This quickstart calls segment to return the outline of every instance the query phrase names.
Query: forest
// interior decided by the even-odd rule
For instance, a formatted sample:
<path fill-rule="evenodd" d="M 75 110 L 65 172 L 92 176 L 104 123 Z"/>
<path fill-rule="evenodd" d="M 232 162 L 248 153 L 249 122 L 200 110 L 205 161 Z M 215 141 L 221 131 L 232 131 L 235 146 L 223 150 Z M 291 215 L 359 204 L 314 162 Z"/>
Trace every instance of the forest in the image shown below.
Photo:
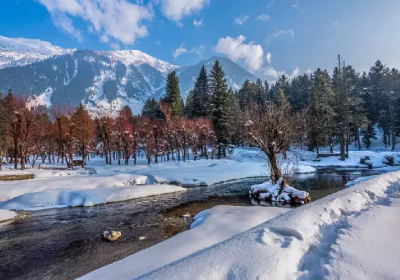
<path fill-rule="evenodd" d="M 226 157 L 229 147 L 249 144 L 260 148 L 268 158 L 273 178 L 279 179 L 282 175 L 277 164 L 277 156 L 285 156 L 289 149 L 307 147 L 319 154 L 319 148 L 328 146 L 333 154 L 333 145 L 340 144 L 340 159 L 345 160 L 349 152 L 349 145 L 354 144 L 359 150 L 363 147 L 369 149 L 377 127 L 383 132 L 383 144 L 395 150 L 396 138 L 400 132 L 400 114 L 397 109 L 400 99 L 400 72 L 396 69 L 391 69 L 378 60 L 367 73 L 359 73 L 338 56 L 337 63 L 332 75 L 326 70 L 318 69 L 314 72 L 289 79 L 284 75 L 272 84 L 259 80 L 255 82 L 245 81 L 239 90 L 228 88 L 224 72 L 217 60 L 209 74 L 203 66 L 185 102 L 181 96 L 178 77 L 174 71 L 167 76 L 165 93 L 159 100 L 151 99 L 147 100 L 140 115 L 126 106 L 114 117 L 104 114 L 90 115 L 83 104 L 74 109 L 67 105 L 56 105 L 50 108 L 29 106 L 28 98 L 9 92 L 4 98 L 0 93 L 0 169 L 3 162 L 12 163 L 23 170 L 29 162 L 33 167 L 37 162 L 62 163 L 73 169 L 76 156 L 82 158 L 81 164 L 92 156 L 97 155 L 104 157 L 106 164 L 128 164 L 131 158 L 135 165 L 138 154 L 144 154 L 149 164 L 169 160 L 185 161 L 189 159 Z"/>

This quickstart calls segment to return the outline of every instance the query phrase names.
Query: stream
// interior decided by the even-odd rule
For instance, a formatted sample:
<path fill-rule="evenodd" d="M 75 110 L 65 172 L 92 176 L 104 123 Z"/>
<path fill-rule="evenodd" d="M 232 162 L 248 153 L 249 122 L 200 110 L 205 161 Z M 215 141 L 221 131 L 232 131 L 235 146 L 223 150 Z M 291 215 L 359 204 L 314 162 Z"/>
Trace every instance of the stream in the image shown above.
<path fill-rule="evenodd" d="M 168 194 L 85 208 L 66 208 L 45 210 L 33 212 L 30 218 L 16 221 L 0 226 L 0 276 L 1 280 L 10 279 L 74 279 L 96 269 L 121 259 L 129 255 L 154 245 L 183 231 L 189 229 L 192 219 L 183 218 L 184 214 L 189 213 L 193 216 L 202 211 L 218 205 L 231 205 L 250 206 L 260 204 L 249 199 L 248 192 L 252 184 L 264 183 L 265 179 L 247 179 L 205 187 L 189 188 L 187 192 Z M 314 201 L 345 188 L 346 183 L 359 177 L 368 176 L 383 173 L 376 170 L 358 169 L 328 169 L 324 168 L 313 174 L 298 175 L 290 180 L 291 186 L 309 192 Z M 113 243 L 103 241 L 100 234 L 106 230 L 117 230 L 122 232 L 121 239 Z"/>

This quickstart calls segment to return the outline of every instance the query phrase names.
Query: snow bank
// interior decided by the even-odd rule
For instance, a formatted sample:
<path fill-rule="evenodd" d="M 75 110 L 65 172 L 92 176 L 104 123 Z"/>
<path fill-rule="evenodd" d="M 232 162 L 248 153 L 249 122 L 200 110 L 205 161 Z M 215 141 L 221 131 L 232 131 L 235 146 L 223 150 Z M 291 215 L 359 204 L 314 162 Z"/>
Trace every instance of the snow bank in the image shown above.
<path fill-rule="evenodd" d="M 120 187 L 108 188 L 87 189 L 85 190 L 74 188 L 76 189 L 51 189 L 40 192 L 28 193 L 15 197 L 7 201 L 0 202 L 0 208 L 4 209 L 21 210 L 40 210 L 49 208 L 72 207 L 76 207 L 81 206 L 86 207 L 101 204 L 120 201 L 169 193 L 181 191 L 186 191 L 186 189 L 177 186 L 167 185 L 145 185 L 141 186 Z"/>
<path fill-rule="evenodd" d="M 374 168 L 388 166 L 382 162 L 386 161 L 385 157 L 390 156 L 394 156 L 396 164 L 400 159 L 400 152 L 386 152 L 364 151 L 350 151 L 348 160 L 341 161 L 338 156 L 333 156 L 325 158 L 320 158 L 320 161 L 313 161 L 316 157 L 316 152 L 303 152 L 303 157 L 309 165 L 316 167 L 326 167 L 330 166 L 335 167 L 366 167 L 366 165 L 359 162 L 361 158 L 369 157 L 372 164 Z"/>
<path fill-rule="evenodd" d="M 400 197 L 399 189 L 400 171 L 377 177 L 304 206 L 295 209 L 232 238 L 145 275 L 140 279 L 299 279 L 320 279 L 324 276 L 328 279 L 395 279 L 400 277 L 398 254 L 400 243 L 396 242 L 399 226 L 395 219 L 399 213 L 399 203 L 391 203 Z M 129 273 L 133 262 L 121 268 Z M 378 263 L 388 270 L 382 270 L 380 266 L 372 262 L 379 257 L 381 258 Z M 361 232 L 365 223 L 367 231 L 361 234 L 362 239 L 356 234 Z M 383 208 L 397 207 L 396 213 L 388 209 L 383 212 Z M 355 247 L 346 249 L 344 245 L 353 243 Z M 377 211 L 382 218 L 374 216 Z M 353 224 L 354 229 L 346 229 Z M 362 270 L 363 274 L 353 274 Z M 316 264 L 319 269 L 314 271 Z M 356 232 L 357 224 L 360 230 Z"/>
<path fill-rule="evenodd" d="M 14 211 L 4 210 L 5 209 L 0 209 L 0 222 L 3 222 L 14 219 L 17 215 Z"/>
<path fill-rule="evenodd" d="M 282 185 L 284 181 L 281 177 L 278 182 L 274 184 L 270 181 L 266 182 L 262 184 L 252 186 L 249 192 L 250 195 L 269 202 L 278 202 L 295 203 L 299 203 L 303 204 L 309 202 L 310 202 L 309 194 L 304 191 L 300 191 L 296 189 L 286 185 L 284 185 L 281 192 L 280 191 Z"/>
<path fill-rule="evenodd" d="M 46 178 L 23 181 L 4 182 L 0 182 L 0 201 L 7 200 L 24 194 L 40 192 L 57 189 L 83 190 L 87 189 L 106 188 L 145 184 L 147 183 L 147 177 L 145 176 L 130 174 L 116 174 L 118 175 L 106 176 L 99 176 L 77 177 L 72 176 L 70 177 Z"/>
<path fill-rule="evenodd" d="M 226 206 L 217 206 L 208 210 L 202 212 L 195 216 L 195 221 L 192 225 L 190 230 L 182 233 L 154 246 L 139 252 L 119 261 L 97 270 L 81 278 L 82 279 L 93 279 L 97 280 L 106 279 L 133 279 L 185 257 L 226 240 L 259 224 L 280 215 L 285 212 L 289 211 L 289 209 L 280 208 L 254 207 Z M 189 279 L 187 277 L 180 279 Z"/>
<path fill-rule="evenodd" d="M 169 162 L 151 165 L 151 166 L 138 169 L 133 173 L 154 177 L 158 183 L 166 183 L 175 182 L 184 185 L 210 185 L 231 180 L 254 177 L 269 176 L 269 171 L 265 163 L 266 162 L 250 161 L 240 162 L 226 159 L 224 160 L 202 160 L 186 162 Z M 298 173 L 306 173 L 315 172 L 316 168 L 306 165 L 298 165 Z"/>

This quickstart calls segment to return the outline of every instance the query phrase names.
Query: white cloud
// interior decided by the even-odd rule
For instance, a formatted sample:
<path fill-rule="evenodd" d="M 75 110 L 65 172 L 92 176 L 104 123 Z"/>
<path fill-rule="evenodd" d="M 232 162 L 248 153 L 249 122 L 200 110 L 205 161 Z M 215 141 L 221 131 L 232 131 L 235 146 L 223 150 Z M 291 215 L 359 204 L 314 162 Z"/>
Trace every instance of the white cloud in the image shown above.
<path fill-rule="evenodd" d="M 279 71 L 272 67 L 268 67 L 262 70 L 264 70 L 264 75 L 271 78 L 275 80 L 278 80 L 281 76 L 285 74 L 285 71 Z"/>
<path fill-rule="evenodd" d="M 197 27 L 204 25 L 203 24 L 203 19 L 202 19 L 198 21 L 196 19 L 193 21 L 193 25 Z"/>
<path fill-rule="evenodd" d="M 68 17 L 62 14 L 54 14 L 52 17 L 55 26 L 61 29 L 62 31 L 78 40 L 80 42 L 84 41 L 83 40 L 83 36 L 81 30 L 75 28 L 71 19 Z"/>
<path fill-rule="evenodd" d="M 204 45 L 200 45 L 200 46 L 196 48 L 192 48 L 190 51 L 191 53 L 195 53 L 201 56 L 202 56 L 203 53 L 205 49 L 205 46 Z"/>
<path fill-rule="evenodd" d="M 111 42 L 110 47 L 115 50 L 120 50 L 120 45 L 116 43 L 112 43 Z"/>
<path fill-rule="evenodd" d="M 236 18 L 235 19 L 235 23 L 239 25 L 243 25 L 249 18 L 249 16 L 247 15 L 241 15 L 240 17 Z"/>
<path fill-rule="evenodd" d="M 175 59 L 179 57 L 181 55 L 189 51 L 185 48 L 183 43 L 179 46 L 181 47 L 179 47 L 173 51 L 173 56 Z"/>
<path fill-rule="evenodd" d="M 272 0 L 268 3 L 267 8 L 273 7 L 272 6 L 275 4 L 276 0 Z"/>
<path fill-rule="evenodd" d="M 290 79 L 292 79 L 300 75 L 300 70 L 297 66 L 288 77 Z"/>
<path fill-rule="evenodd" d="M 266 14 L 262 14 L 260 15 L 255 19 L 257 20 L 264 21 L 268 21 L 270 19 L 270 15 Z"/>
<path fill-rule="evenodd" d="M 163 0 L 161 1 L 162 11 L 165 17 L 172 20 L 176 21 L 180 21 L 184 16 L 191 15 L 191 14 L 201 10 L 204 6 L 208 4 L 210 0 Z"/>
<path fill-rule="evenodd" d="M 287 30 L 279 30 L 270 35 L 266 40 L 266 41 L 268 45 L 273 39 L 276 39 L 282 36 L 288 36 L 294 39 L 295 33 L 294 31 L 290 29 L 285 29 Z"/>
<path fill-rule="evenodd" d="M 272 55 L 269 51 L 266 56 L 267 61 L 270 65 L 272 61 Z"/>
<path fill-rule="evenodd" d="M 80 32 L 73 25 L 72 19 L 77 18 L 82 19 L 90 24 L 88 29 L 95 32 L 105 40 L 109 37 L 125 44 L 133 44 L 137 38 L 148 36 L 148 31 L 147 26 L 142 22 L 152 20 L 154 16 L 151 6 L 147 6 L 133 3 L 127 0 L 35 0 L 45 6 L 52 15 L 56 26 L 60 28 L 65 32 L 72 35 L 79 40 L 79 35 L 75 36 Z"/>
<path fill-rule="evenodd" d="M 301 72 L 299 68 L 297 67 L 293 70 L 291 74 L 286 74 L 286 72 L 277 70 L 275 68 L 271 67 L 261 69 L 264 71 L 264 76 L 271 78 L 274 81 L 278 80 L 280 77 L 284 75 L 290 79 L 292 79 L 300 75 Z"/>
<path fill-rule="evenodd" d="M 247 38 L 241 35 L 237 38 L 232 38 L 228 36 L 225 38 L 220 38 L 217 45 L 214 49 L 215 52 L 226 54 L 231 60 L 236 61 L 241 59 L 245 59 L 244 60 L 250 70 L 253 71 L 259 70 L 263 64 L 263 56 L 264 58 L 263 51 L 261 45 L 254 45 L 252 41 L 248 44 L 243 43 L 245 40 Z"/>
<path fill-rule="evenodd" d="M 179 57 L 181 55 L 185 53 L 194 53 L 200 56 L 202 56 L 203 53 L 205 49 L 205 45 L 200 45 L 199 47 L 195 47 L 190 50 L 186 49 L 184 43 L 182 43 L 178 48 L 173 50 L 173 56 L 175 59 Z"/>

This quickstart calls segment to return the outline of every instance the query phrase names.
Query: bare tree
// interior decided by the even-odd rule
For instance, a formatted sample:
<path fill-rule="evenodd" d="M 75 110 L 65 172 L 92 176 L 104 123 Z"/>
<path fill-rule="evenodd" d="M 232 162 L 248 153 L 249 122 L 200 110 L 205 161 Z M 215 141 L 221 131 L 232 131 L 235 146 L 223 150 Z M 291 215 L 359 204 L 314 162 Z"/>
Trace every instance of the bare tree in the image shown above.
<path fill-rule="evenodd" d="M 278 162 L 278 156 L 286 152 L 297 137 L 298 131 L 296 127 L 300 125 L 305 121 L 299 113 L 291 113 L 290 106 L 279 106 L 272 104 L 270 104 L 262 108 L 256 105 L 249 106 L 244 113 L 243 123 L 247 131 L 249 138 L 249 142 L 253 145 L 260 148 L 267 157 L 270 169 L 272 183 L 276 183 L 283 175 L 281 167 Z"/>

